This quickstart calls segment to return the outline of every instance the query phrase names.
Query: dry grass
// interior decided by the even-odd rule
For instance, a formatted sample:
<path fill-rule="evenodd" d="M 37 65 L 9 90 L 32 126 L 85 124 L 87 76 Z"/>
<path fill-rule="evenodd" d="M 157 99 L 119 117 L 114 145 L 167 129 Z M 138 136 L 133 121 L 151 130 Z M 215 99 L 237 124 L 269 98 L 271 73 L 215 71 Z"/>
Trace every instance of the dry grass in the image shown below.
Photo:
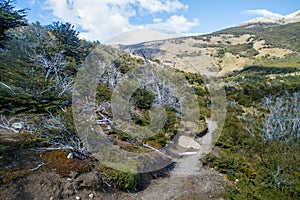
<path fill-rule="evenodd" d="M 268 48 L 265 44 L 265 40 L 260 40 L 262 41 L 255 42 L 253 45 L 253 47 L 260 53 L 255 57 L 262 57 L 268 54 L 271 56 L 273 56 L 277 57 L 282 58 L 286 55 L 294 52 L 292 51 L 287 49 L 277 48 Z"/>
<path fill-rule="evenodd" d="M 229 53 L 225 53 L 225 56 L 221 59 L 222 61 L 221 65 L 222 69 L 220 72 L 221 75 L 224 75 L 234 71 L 235 70 L 239 70 L 243 69 L 244 66 L 249 65 L 253 62 L 251 59 L 242 57 L 234 56 L 233 54 Z"/>
<path fill-rule="evenodd" d="M 269 54 L 271 56 L 279 57 L 280 58 L 284 58 L 284 56 L 288 54 L 293 53 L 293 51 L 287 49 L 277 48 L 264 48 L 260 50 L 259 51 L 259 55 L 258 53 L 257 57 L 261 57 L 266 55 Z"/>

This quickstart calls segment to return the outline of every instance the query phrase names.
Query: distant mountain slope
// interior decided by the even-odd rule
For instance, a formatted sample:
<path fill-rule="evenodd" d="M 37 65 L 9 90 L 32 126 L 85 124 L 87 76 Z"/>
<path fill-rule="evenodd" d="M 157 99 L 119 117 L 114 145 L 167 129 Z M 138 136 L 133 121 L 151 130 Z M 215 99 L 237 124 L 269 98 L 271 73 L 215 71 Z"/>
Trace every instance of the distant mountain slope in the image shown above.
<path fill-rule="evenodd" d="M 282 24 L 286 24 L 300 22 L 300 10 L 297 11 L 288 15 L 276 18 L 268 18 L 264 17 L 256 18 L 253 19 L 240 24 L 240 25 L 237 26 L 242 26 L 247 25 L 259 23 L 269 23 Z"/>
<path fill-rule="evenodd" d="M 216 75 L 222 75 L 236 70 L 240 70 L 247 66 L 258 65 L 277 67 L 295 67 L 300 68 L 300 22 L 284 24 L 276 23 L 264 23 L 260 22 L 256 23 L 233 27 L 218 31 L 211 34 L 196 36 L 184 37 L 171 39 L 142 43 L 134 45 L 121 46 L 122 49 L 133 54 L 141 56 L 145 56 L 153 60 L 158 60 L 163 64 L 181 70 L 191 72 L 204 72 L 204 74 L 212 73 Z"/>
<path fill-rule="evenodd" d="M 300 22 L 296 22 L 298 23 L 291 23 L 283 25 L 278 24 L 266 23 L 259 23 L 253 24 L 250 26 L 248 25 L 238 26 L 222 30 L 214 33 L 215 34 L 232 34 L 236 35 L 245 34 L 254 34 L 258 40 L 266 40 L 268 45 L 274 47 L 290 49 L 295 51 L 300 52 Z"/>

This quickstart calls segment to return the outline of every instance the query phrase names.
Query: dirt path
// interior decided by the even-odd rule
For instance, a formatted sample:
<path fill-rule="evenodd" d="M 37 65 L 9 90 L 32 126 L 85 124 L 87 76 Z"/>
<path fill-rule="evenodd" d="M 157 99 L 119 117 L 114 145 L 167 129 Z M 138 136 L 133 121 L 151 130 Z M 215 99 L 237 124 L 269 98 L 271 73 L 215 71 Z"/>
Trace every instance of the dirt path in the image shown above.
<path fill-rule="evenodd" d="M 183 156 L 177 160 L 174 170 L 170 172 L 169 177 L 165 178 L 157 179 L 152 181 L 148 188 L 132 197 L 135 197 L 135 199 L 148 200 L 154 200 L 158 199 L 162 200 L 181 199 L 179 200 L 188 199 L 222 199 L 221 195 L 224 190 L 223 186 L 224 184 L 224 177 L 213 170 L 209 169 L 203 167 L 199 160 L 199 159 L 205 152 L 210 150 L 212 146 L 209 146 L 212 133 L 217 127 L 216 122 L 209 120 L 207 120 L 209 130 L 207 134 L 201 138 L 200 143 L 208 145 L 196 154 L 188 155 Z"/>
<path fill-rule="evenodd" d="M 199 169 L 197 174 L 192 174 L 186 175 L 173 173 L 167 178 L 159 179 L 152 181 L 148 188 L 136 195 L 136 199 L 147 200 L 154 200 L 159 199 L 163 200 L 180 199 L 180 200 L 187 199 L 221 199 L 221 194 L 224 190 L 222 186 L 222 176 L 209 169 L 205 169 L 202 167 Z"/>

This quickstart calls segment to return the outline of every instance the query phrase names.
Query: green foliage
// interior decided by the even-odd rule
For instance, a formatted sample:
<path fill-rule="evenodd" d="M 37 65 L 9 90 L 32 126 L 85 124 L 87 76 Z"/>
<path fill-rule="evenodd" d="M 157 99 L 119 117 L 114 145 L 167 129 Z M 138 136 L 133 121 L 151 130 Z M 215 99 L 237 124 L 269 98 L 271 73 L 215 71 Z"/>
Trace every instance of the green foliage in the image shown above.
<path fill-rule="evenodd" d="M 151 108 L 152 102 L 153 101 L 155 97 L 153 93 L 145 88 L 138 88 L 132 95 L 131 99 L 133 106 L 138 107 L 136 108 L 148 110 Z"/>
<path fill-rule="evenodd" d="M 116 134 L 119 140 L 126 141 L 133 139 L 131 138 L 133 137 L 129 134 L 120 130 L 116 129 L 115 128 L 111 134 Z"/>
<path fill-rule="evenodd" d="M 122 73 L 124 74 L 131 70 L 132 69 L 136 66 L 139 65 L 143 65 L 144 63 L 143 59 L 139 58 L 134 58 L 127 54 L 123 54 L 118 58 L 114 59 L 113 63 L 117 69 L 118 70 Z"/>
<path fill-rule="evenodd" d="M 191 57 L 201 56 L 201 54 L 202 54 L 200 50 L 198 51 L 190 52 L 186 50 L 187 51 L 181 52 L 181 53 L 176 55 L 176 57 L 180 58 Z"/>
<path fill-rule="evenodd" d="M 274 27 L 268 30 L 268 31 L 263 32 L 258 36 L 261 38 L 266 40 L 266 45 L 270 45 L 272 47 L 287 48 L 295 51 L 300 52 L 300 40 L 299 36 L 300 24 L 298 21 L 297 23 L 293 23 Z"/>
<path fill-rule="evenodd" d="M 238 55 L 242 57 L 253 57 L 260 53 L 259 52 L 253 48 L 253 44 L 251 43 L 243 43 L 245 44 L 240 44 L 232 45 L 227 47 L 226 51 L 232 53 L 234 55 Z"/>
<path fill-rule="evenodd" d="M 274 143 L 272 144 L 253 147 L 247 146 L 237 149 L 238 148 L 223 150 L 218 156 L 209 154 L 204 163 L 208 163 L 222 173 L 226 174 L 228 179 L 233 182 L 233 186 L 228 186 L 225 195 L 225 199 L 298 199 L 300 190 L 299 189 L 300 183 L 299 178 L 299 174 L 297 166 L 299 166 L 299 154 L 298 156 L 299 147 L 295 148 L 291 148 L 283 144 Z"/>
<path fill-rule="evenodd" d="M 204 80 L 202 76 L 198 74 L 194 73 L 190 73 L 184 72 L 184 75 L 187 80 L 190 84 L 202 85 L 204 84 Z"/>
<path fill-rule="evenodd" d="M 261 139 L 246 131 L 245 126 L 254 127 L 251 129 L 259 134 L 261 130 L 255 126 L 255 121 L 248 124 L 244 122 L 250 119 L 248 113 L 257 113 L 256 109 L 263 109 L 262 112 L 267 112 L 267 107 L 260 108 L 259 103 L 263 97 L 271 93 L 275 96 L 280 96 L 291 89 L 297 87 L 299 81 L 289 82 L 290 85 L 283 90 L 273 90 L 274 85 L 278 84 L 284 87 L 278 79 L 274 79 L 271 85 L 266 84 L 262 92 L 267 92 L 262 94 L 258 92 L 254 93 L 254 89 L 258 90 L 260 83 L 266 81 L 266 75 L 271 74 L 286 74 L 297 69 L 286 68 L 286 69 L 278 68 L 250 67 L 239 73 L 233 75 L 229 79 L 238 81 L 239 85 L 239 89 L 234 91 L 226 91 L 229 93 L 228 100 L 232 99 L 239 100 L 239 104 L 233 103 L 228 106 L 227 115 L 222 133 L 216 145 L 219 150 L 218 154 L 210 153 L 203 161 L 204 164 L 214 168 L 220 172 L 225 174 L 231 184 L 226 188 L 225 199 L 298 199 L 300 194 L 299 167 L 300 166 L 299 147 L 296 140 L 288 142 L 275 140 L 266 143 Z M 261 117 L 254 119 L 261 123 Z M 231 79 L 236 78 L 243 75 L 242 79 Z M 253 93 L 249 90 L 249 87 L 253 87 Z M 244 94 L 246 87 L 249 93 Z M 289 109 L 291 108 L 284 105 L 284 108 Z M 282 78 L 287 82 L 286 78 Z M 252 103 L 255 99 L 256 103 Z M 296 145 L 290 144 L 294 142 Z M 299 77 L 294 78 L 299 80 Z"/>
<path fill-rule="evenodd" d="M 165 108 L 166 110 L 167 119 L 164 125 L 163 130 L 171 136 L 173 136 L 174 132 L 176 129 L 175 125 L 176 125 L 178 119 L 177 119 L 176 115 L 176 111 L 170 107 L 166 106 L 168 107 Z"/>
<path fill-rule="evenodd" d="M 271 67 L 291 68 L 295 68 L 300 69 L 300 58 L 298 54 L 296 53 L 292 53 L 286 55 L 282 58 L 268 55 L 268 54 L 263 57 L 259 58 L 256 58 L 254 61 L 254 65 L 258 66 Z"/>
<path fill-rule="evenodd" d="M 150 122 L 149 108 L 150 109 L 152 105 L 152 101 L 153 101 L 155 97 L 153 93 L 145 88 L 139 88 L 132 94 L 131 99 L 132 106 L 136 109 L 135 110 L 133 113 L 132 111 L 132 118 L 135 122 L 137 124 L 141 126 L 148 126 Z"/>
<path fill-rule="evenodd" d="M 57 38 L 58 42 L 58 49 L 64 51 L 65 56 L 74 58 L 77 62 L 80 59 L 76 57 L 79 55 L 80 40 L 78 37 L 79 32 L 75 30 L 74 26 L 69 23 L 67 23 L 53 22 L 53 24 L 48 26 L 48 28 L 55 37 Z"/>
<path fill-rule="evenodd" d="M 112 169 L 104 169 L 103 172 L 104 177 L 116 187 L 121 190 L 126 191 L 133 191 L 137 188 L 139 181 L 139 175 L 134 173 L 129 172 L 125 172 L 119 171 Z"/>
<path fill-rule="evenodd" d="M 277 67 L 259 66 L 248 66 L 250 67 L 245 67 L 244 69 L 237 73 L 242 74 L 244 74 L 250 77 L 257 75 L 264 75 L 281 74 L 285 74 L 289 73 L 296 72 L 300 71 L 298 68 L 293 67 L 285 68 L 281 67 Z"/>
<path fill-rule="evenodd" d="M 162 146 L 162 147 L 166 146 L 168 139 L 169 139 L 164 132 L 165 131 L 159 131 L 159 132 L 152 136 L 146 139 L 147 142 L 151 141 L 150 143 L 150 145 L 152 141 L 153 142 Z"/>
<path fill-rule="evenodd" d="M 56 112 L 55 114 L 59 116 L 60 119 L 62 124 L 64 125 L 67 130 L 74 134 L 76 134 L 76 127 L 74 123 L 73 115 L 72 110 L 72 106 L 67 106 L 69 107 L 64 107 L 63 111 L 62 109 L 57 111 Z"/>
<path fill-rule="evenodd" d="M 208 108 L 207 109 L 207 104 L 209 101 L 209 93 L 205 85 L 205 83 L 204 79 L 201 75 L 194 73 L 180 72 L 183 73 L 189 83 L 193 89 L 198 98 L 199 107 L 200 111 L 200 119 L 202 119 L 206 116 L 208 117 L 210 114 L 210 112 Z"/>
<path fill-rule="evenodd" d="M 135 112 L 137 113 L 132 113 L 132 118 L 135 122 L 135 124 L 142 126 L 148 126 L 150 123 L 150 119 L 151 121 L 150 117 L 149 112 L 148 110 L 141 110 L 139 111 L 137 112 L 139 113 Z"/>
<path fill-rule="evenodd" d="M 97 101 L 101 102 L 104 101 L 110 101 L 111 99 L 112 94 L 112 90 L 109 87 L 108 83 L 105 83 L 97 86 L 97 91 L 96 95 Z"/>
<path fill-rule="evenodd" d="M 41 138 L 39 134 L 35 133 L 31 133 L 25 132 L 20 136 L 19 144 L 21 148 L 27 148 L 40 147 L 44 147 L 50 145 L 47 142 L 46 138 Z"/>
<path fill-rule="evenodd" d="M 295 51 L 300 52 L 300 39 L 299 34 L 300 24 L 298 21 L 297 23 L 293 23 L 282 25 L 271 23 L 259 23 L 253 24 L 252 28 L 248 28 L 249 25 L 241 26 L 234 27 L 222 30 L 215 33 L 213 34 L 233 34 L 237 36 L 239 36 L 243 34 L 251 34 L 255 35 L 255 38 L 261 40 L 265 40 L 267 45 L 270 47 L 274 47 L 290 49 Z"/>
<path fill-rule="evenodd" d="M 239 83 L 233 86 L 229 85 L 225 87 L 227 94 L 227 99 L 233 99 L 237 102 L 242 105 L 250 106 L 254 103 L 259 103 L 261 99 L 268 95 L 272 95 L 276 96 L 285 94 L 286 92 L 293 93 L 300 90 L 299 82 L 300 83 L 298 76 L 286 76 L 286 74 L 294 73 L 295 72 L 299 72 L 299 69 L 295 67 L 291 68 L 269 67 L 259 66 L 250 66 L 252 67 L 247 67 L 240 71 L 232 74 L 225 79 L 227 80 L 225 81 Z M 277 74 L 277 78 L 272 79 L 267 76 L 276 76 Z"/>
<path fill-rule="evenodd" d="M 225 48 L 219 48 L 218 47 L 217 52 L 215 56 L 218 58 L 221 58 L 225 56 L 226 50 Z"/>
<path fill-rule="evenodd" d="M 0 52 L 0 59 L 1 63 L 0 70 L 1 75 L 0 82 L 1 82 L 0 89 L 1 100 L 0 112 L 8 114 L 13 113 L 28 112 L 43 113 L 49 110 L 56 110 L 62 107 L 69 106 L 71 102 L 70 97 L 70 90 L 72 86 L 72 82 L 79 67 L 79 63 L 83 62 L 84 56 L 86 56 L 96 44 L 78 39 L 77 33 L 70 24 L 64 24 L 56 23 L 49 27 L 44 27 L 38 23 L 34 23 L 22 29 L 11 30 L 9 33 L 11 37 L 10 42 L 5 45 L 6 51 Z"/>
<path fill-rule="evenodd" d="M 10 0 L 1 0 L 0 3 L 0 46 L 3 47 L 2 45 L 3 40 L 6 39 L 6 35 L 5 33 L 8 29 L 15 28 L 21 26 L 23 26 L 27 24 L 25 17 L 26 10 L 25 9 L 17 10 L 15 8 L 15 2 Z"/>

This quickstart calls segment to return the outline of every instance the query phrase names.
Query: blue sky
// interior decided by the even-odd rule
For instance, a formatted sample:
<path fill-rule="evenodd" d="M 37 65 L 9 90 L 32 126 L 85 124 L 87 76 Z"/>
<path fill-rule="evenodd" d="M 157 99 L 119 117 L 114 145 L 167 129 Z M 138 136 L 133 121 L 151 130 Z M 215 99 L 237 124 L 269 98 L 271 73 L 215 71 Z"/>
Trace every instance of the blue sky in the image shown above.
<path fill-rule="evenodd" d="M 31 22 L 39 21 L 42 24 L 49 24 L 55 21 L 69 22 L 75 25 L 81 33 L 81 37 L 92 40 L 104 41 L 109 38 L 122 32 L 140 28 L 145 28 L 154 27 L 172 30 L 183 34 L 198 33 L 208 33 L 239 24 L 250 19 L 258 17 L 277 17 L 281 15 L 286 15 L 300 10 L 300 0 L 17 0 L 17 8 L 28 8 L 27 19 Z"/>

